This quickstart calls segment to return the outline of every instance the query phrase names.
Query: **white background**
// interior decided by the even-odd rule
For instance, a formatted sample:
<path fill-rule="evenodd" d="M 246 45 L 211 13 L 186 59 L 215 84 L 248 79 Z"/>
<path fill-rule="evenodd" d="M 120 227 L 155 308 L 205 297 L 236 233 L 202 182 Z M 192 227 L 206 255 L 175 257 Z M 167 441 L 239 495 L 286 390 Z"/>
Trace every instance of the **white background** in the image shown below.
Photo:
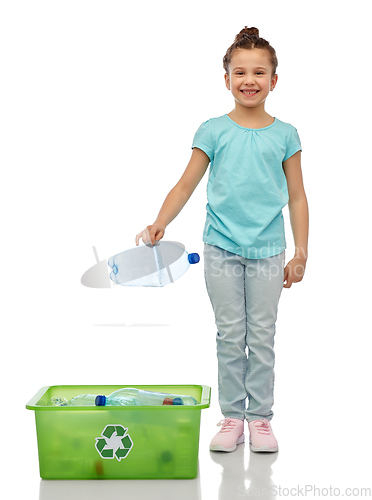
<path fill-rule="evenodd" d="M 371 328 L 370 313 L 370 158 L 371 74 L 368 12 L 366 2 L 298 1 L 235 2 L 207 1 L 15 1 L 0 4 L 1 189 L 2 389 L 2 469 L 18 496 L 38 499 L 40 485 L 34 417 L 24 406 L 41 386 L 61 384 L 204 384 L 212 386 L 212 408 L 202 411 L 200 476 L 202 496 L 217 489 L 220 480 L 205 452 L 219 419 L 214 319 L 204 283 L 203 262 L 193 267 L 176 283 L 160 289 L 87 289 L 80 284 L 81 275 L 94 263 L 93 244 L 102 260 L 134 245 L 135 234 L 154 221 L 165 196 L 182 175 L 190 157 L 193 136 L 203 120 L 232 111 L 235 102 L 224 84 L 222 58 L 241 28 L 254 25 L 277 50 L 279 83 L 267 99 L 266 111 L 296 127 L 301 137 L 303 174 L 310 211 L 309 259 L 304 280 L 283 291 L 277 321 L 275 423 L 283 448 L 287 439 L 297 440 L 302 451 L 310 444 L 319 448 L 317 475 L 307 477 L 294 455 L 289 470 L 276 461 L 274 472 L 275 481 L 308 481 L 365 486 L 371 438 L 369 433 Z M 164 239 L 183 242 L 187 250 L 202 255 L 207 176 L 204 177 L 181 214 L 168 227 Z M 292 256 L 294 244 L 286 207 L 287 262 Z"/>

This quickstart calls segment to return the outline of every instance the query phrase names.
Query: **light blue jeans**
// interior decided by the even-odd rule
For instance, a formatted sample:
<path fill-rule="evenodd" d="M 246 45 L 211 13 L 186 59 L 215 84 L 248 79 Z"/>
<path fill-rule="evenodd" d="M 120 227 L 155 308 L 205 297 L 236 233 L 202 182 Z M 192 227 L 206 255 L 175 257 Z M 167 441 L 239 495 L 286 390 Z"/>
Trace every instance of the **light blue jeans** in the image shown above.
<path fill-rule="evenodd" d="M 216 340 L 217 344 L 219 399 L 221 411 L 224 417 L 236 418 L 249 421 L 264 418 L 271 420 L 273 416 L 272 408 L 274 401 L 274 365 L 275 361 L 274 344 L 275 327 L 279 299 L 283 288 L 285 253 L 262 259 L 249 259 L 205 243 L 204 248 L 204 263 L 206 287 L 214 311 L 217 330 Z"/>

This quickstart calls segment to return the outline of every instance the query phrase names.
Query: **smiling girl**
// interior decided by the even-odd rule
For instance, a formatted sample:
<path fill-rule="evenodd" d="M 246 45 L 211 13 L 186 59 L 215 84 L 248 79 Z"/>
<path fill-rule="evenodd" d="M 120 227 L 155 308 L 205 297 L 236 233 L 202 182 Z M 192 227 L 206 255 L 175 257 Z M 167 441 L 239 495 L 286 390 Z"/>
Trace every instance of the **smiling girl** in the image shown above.
<path fill-rule="evenodd" d="M 237 36 L 223 58 L 225 85 L 234 97 L 235 107 L 230 113 L 208 120 L 201 124 L 194 137 L 190 162 L 181 178 L 165 199 L 156 221 L 135 237 L 137 246 L 141 237 L 146 244 L 153 244 L 164 236 L 165 228 L 181 211 L 210 165 L 207 189 L 206 221 L 203 234 L 205 277 L 207 291 L 215 314 L 218 369 L 219 403 L 224 419 L 218 424 L 221 428 L 211 441 L 210 450 L 232 452 L 244 439 L 244 420 L 248 423 L 251 451 L 277 452 L 278 444 L 271 427 L 274 386 L 274 339 L 278 305 L 283 286 L 287 288 L 303 279 L 307 258 L 308 226 L 308 206 L 303 184 L 301 166 L 301 143 L 296 129 L 290 124 L 273 117 L 265 111 L 266 98 L 275 88 L 278 78 L 276 71 L 278 62 L 275 51 L 265 39 L 259 37 L 258 29 L 245 27 Z M 284 267 L 286 244 L 282 209 L 288 203 L 296 254 Z"/>

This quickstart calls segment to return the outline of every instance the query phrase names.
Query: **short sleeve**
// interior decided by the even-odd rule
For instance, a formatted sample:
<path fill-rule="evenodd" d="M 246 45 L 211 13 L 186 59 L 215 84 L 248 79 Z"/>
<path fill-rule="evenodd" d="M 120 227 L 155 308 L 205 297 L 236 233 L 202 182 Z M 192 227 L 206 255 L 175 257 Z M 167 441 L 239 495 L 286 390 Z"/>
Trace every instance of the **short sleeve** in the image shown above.
<path fill-rule="evenodd" d="M 283 161 L 285 161 L 293 155 L 298 151 L 302 151 L 301 142 L 296 128 L 292 126 L 291 125 L 290 131 L 287 138 L 286 150 L 286 154 Z"/>
<path fill-rule="evenodd" d="M 202 123 L 195 134 L 192 145 L 192 149 L 196 147 L 204 151 L 207 155 L 211 161 L 213 161 L 214 155 L 215 146 L 215 142 L 213 126 L 211 120 L 206 120 L 208 121 Z"/>

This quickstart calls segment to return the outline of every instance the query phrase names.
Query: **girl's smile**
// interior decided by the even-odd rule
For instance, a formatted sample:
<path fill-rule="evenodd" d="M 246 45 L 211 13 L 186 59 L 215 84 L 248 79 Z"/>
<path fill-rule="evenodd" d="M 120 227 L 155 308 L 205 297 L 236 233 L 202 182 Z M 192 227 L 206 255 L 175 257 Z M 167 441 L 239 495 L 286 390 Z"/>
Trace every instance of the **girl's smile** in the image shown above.
<path fill-rule="evenodd" d="M 241 91 L 244 95 L 250 97 L 250 96 L 254 96 L 260 91 L 258 90 L 241 90 Z"/>

